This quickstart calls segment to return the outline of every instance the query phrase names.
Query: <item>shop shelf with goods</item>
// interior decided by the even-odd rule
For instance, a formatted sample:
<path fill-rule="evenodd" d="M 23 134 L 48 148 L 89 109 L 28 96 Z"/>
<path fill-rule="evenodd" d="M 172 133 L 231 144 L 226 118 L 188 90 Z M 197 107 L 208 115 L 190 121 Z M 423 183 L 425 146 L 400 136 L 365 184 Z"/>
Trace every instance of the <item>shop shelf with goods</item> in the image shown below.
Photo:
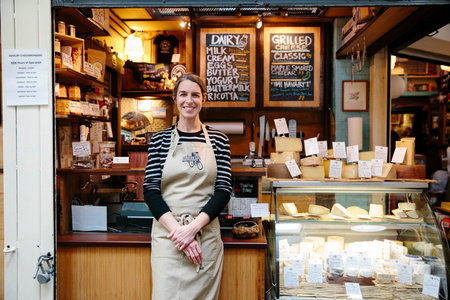
<path fill-rule="evenodd" d="M 441 232 L 424 191 L 429 187 L 427 182 L 333 182 L 274 180 L 272 186 L 271 219 L 273 231 L 267 234 L 269 240 L 271 273 L 276 283 L 276 296 L 280 299 L 311 299 L 312 294 L 316 298 L 348 299 L 345 282 L 357 283 L 364 299 L 386 299 L 392 297 L 396 299 L 422 299 L 423 283 L 431 276 L 440 280 L 439 299 L 448 299 L 448 270 L 447 266 L 448 246 L 441 236 Z"/>

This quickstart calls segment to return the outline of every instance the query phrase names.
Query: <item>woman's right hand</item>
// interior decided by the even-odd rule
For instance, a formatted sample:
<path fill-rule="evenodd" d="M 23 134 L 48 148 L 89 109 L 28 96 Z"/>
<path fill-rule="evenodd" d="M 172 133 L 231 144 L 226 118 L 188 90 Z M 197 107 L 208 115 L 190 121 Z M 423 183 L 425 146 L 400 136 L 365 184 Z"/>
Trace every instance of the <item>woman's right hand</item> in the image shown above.
<path fill-rule="evenodd" d="M 200 247 L 197 241 L 196 240 L 192 240 L 182 251 L 184 252 L 190 261 L 197 265 L 199 265 L 202 261 L 202 252 Z"/>

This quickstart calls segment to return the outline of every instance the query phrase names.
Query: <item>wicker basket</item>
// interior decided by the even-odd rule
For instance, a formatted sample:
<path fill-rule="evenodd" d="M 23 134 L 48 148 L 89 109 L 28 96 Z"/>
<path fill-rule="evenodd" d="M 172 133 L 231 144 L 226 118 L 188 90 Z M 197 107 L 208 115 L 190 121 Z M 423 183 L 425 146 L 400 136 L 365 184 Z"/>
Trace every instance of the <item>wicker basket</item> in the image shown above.
<path fill-rule="evenodd" d="M 258 236 L 259 228 L 258 224 L 256 222 L 249 220 L 244 220 L 235 223 L 232 229 L 232 232 L 235 238 L 253 238 Z"/>

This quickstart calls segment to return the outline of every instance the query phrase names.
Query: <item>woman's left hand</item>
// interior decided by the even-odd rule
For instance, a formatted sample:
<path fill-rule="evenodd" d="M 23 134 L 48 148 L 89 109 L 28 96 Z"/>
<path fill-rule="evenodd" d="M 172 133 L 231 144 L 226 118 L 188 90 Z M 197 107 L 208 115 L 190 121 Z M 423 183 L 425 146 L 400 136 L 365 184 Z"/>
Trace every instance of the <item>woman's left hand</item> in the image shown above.
<path fill-rule="evenodd" d="M 174 244 L 179 250 L 184 250 L 194 239 L 197 232 L 196 228 L 190 224 L 188 225 L 184 225 L 179 227 L 172 230 L 168 236 Z"/>

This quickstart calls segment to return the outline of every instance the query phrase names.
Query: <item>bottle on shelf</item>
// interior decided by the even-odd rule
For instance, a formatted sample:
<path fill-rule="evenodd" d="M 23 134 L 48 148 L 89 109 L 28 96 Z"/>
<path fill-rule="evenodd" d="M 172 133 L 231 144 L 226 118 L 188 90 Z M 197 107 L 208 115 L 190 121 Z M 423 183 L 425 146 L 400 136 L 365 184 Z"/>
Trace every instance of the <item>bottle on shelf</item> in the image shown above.
<path fill-rule="evenodd" d="M 55 68 L 61 68 L 62 63 L 61 54 L 61 45 L 60 40 L 55 38 L 54 45 L 55 56 L 54 60 L 55 64 Z"/>

